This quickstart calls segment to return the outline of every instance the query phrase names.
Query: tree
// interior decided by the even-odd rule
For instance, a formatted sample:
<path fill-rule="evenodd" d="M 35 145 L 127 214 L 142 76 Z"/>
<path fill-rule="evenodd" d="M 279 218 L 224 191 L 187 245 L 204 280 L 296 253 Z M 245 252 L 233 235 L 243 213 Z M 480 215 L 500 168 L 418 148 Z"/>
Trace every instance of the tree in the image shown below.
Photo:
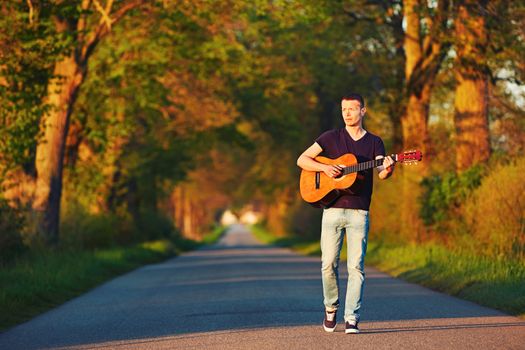
<path fill-rule="evenodd" d="M 406 22 L 406 28 L 404 40 L 405 63 L 406 99 L 406 108 L 401 120 L 403 132 L 403 143 L 405 148 L 416 148 L 422 150 L 425 155 L 429 149 L 428 123 L 430 99 L 436 76 L 439 70 L 440 65 L 446 54 L 449 46 L 444 39 L 444 32 L 447 25 L 449 5 L 449 0 L 438 1 L 435 8 L 428 7 L 424 1 L 416 0 L 405 0 L 403 3 Z"/>
<path fill-rule="evenodd" d="M 403 0 L 406 27 L 404 39 L 405 67 L 405 110 L 401 118 L 403 137 L 403 144 L 405 149 L 418 149 L 422 151 L 426 159 L 432 159 L 431 150 L 429 143 L 428 124 L 430 103 L 435 80 L 441 64 L 446 55 L 449 46 L 444 36 L 448 18 L 449 0 L 443 0 L 429 5 L 426 1 L 414 0 Z M 419 194 L 419 182 L 428 169 L 425 161 L 420 166 L 411 168 L 407 167 L 402 169 L 403 181 L 402 232 L 406 239 L 422 240 L 423 225 L 417 214 L 417 198 Z"/>
<path fill-rule="evenodd" d="M 110 33 L 112 26 L 131 10 L 144 4 L 145 0 L 131 0 L 114 7 L 112 0 L 108 0 L 103 8 L 98 0 L 83 0 L 79 6 L 75 3 L 60 3 L 51 14 L 58 35 L 63 35 L 69 37 L 71 43 L 65 56 L 54 64 L 53 78 L 48 85 L 46 98 L 51 108 L 42 122 L 43 137 L 37 145 L 35 165 L 37 175 L 33 207 L 36 214 L 37 224 L 37 232 L 44 237 L 47 242 L 53 244 L 58 243 L 60 202 L 62 190 L 62 179 L 64 152 L 71 114 L 80 88 L 86 77 L 89 60 L 100 41 Z"/>
<path fill-rule="evenodd" d="M 64 53 L 64 38 L 58 38 L 48 16 L 50 9 L 48 5 L 33 11 L 28 11 L 26 2 L 4 2 L 0 7 L 0 120 L 0 182 L 3 194 L 13 206 L 24 207 L 30 204 L 34 186 L 35 166 L 34 161 L 39 133 L 39 122 L 49 110 L 49 104 L 45 102 L 46 88 L 52 76 L 53 65 L 59 55 Z"/>
<path fill-rule="evenodd" d="M 179 6 L 151 9 L 147 17 L 129 16 L 121 21 L 90 61 L 90 73 L 84 84 L 72 118 L 73 123 L 81 125 L 80 140 L 68 140 L 69 167 L 66 172 L 66 194 L 68 201 L 82 201 L 82 206 L 91 214 L 106 213 L 131 217 L 140 230 L 144 214 L 171 207 L 163 212 L 173 215 L 184 234 L 196 238 L 197 227 L 206 227 L 209 223 L 209 215 L 202 215 L 205 205 L 214 202 L 209 196 L 223 196 L 220 184 L 205 177 L 211 171 L 203 159 L 208 159 L 208 153 L 215 151 L 217 134 L 226 134 L 233 139 L 236 132 L 227 132 L 239 117 L 230 93 L 229 74 L 239 74 L 238 70 L 251 72 L 239 53 L 238 43 L 231 39 L 231 10 L 226 6 L 222 10 L 206 3 L 187 3 Z M 172 203 L 166 206 L 167 196 L 173 192 Z M 198 188 L 209 188 L 202 195 L 198 195 Z M 184 194 L 179 189 L 184 186 Z"/>
<path fill-rule="evenodd" d="M 455 104 L 454 121 L 456 129 L 456 167 L 457 171 L 463 171 L 473 165 L 484 162 L 489 158 L 490 154 L 488 119 L 488 103 L 489 69 L 487 65 L 487 58 L 488 38 L 485 17 L 487 13 L 487 1 L 478 1 L 467 0 L 458 2 L 455 23 L 456 60 L 454 68 L 457 83 L 455 91 Z"/>

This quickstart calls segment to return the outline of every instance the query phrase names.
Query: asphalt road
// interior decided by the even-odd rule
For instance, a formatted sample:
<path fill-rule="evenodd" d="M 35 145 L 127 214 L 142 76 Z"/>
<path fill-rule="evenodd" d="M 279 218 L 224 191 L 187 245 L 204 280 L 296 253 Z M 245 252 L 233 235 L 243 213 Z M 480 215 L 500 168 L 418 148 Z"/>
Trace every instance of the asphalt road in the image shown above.
<path fill-rule="evenodd" d="M 345 335 L 341 312 L 338 328 L 335 333 L 325 333 L 321 325 L 323 313 L 319 258 L 300 256 L 286 249 L 260 245 L 243 226 L 236 225 L 214 246 L 177 257 L 160 264 L 149 265 L 119 277 L 30 321 L 0 334 L 0 350 L 64 348 L 75 349 L 349 349 L 525 349 L 525 321 L 505 314 L 392 278 L 369 267 L 366 272 L 366 282 L 360 334 Z"/>

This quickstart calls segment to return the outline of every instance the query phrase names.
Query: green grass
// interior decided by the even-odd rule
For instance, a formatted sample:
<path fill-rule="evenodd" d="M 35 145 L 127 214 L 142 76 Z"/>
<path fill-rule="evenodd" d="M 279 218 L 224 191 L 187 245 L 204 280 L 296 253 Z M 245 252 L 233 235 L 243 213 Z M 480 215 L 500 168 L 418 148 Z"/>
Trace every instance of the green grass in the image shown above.
<path fill-rule="evenodd" d="M 292 248 L 294 250 L 302 254 L 307 255 L 320 255 L 320 249 L 319 242 L 314 242 L 302 239 L 299 237 L 292 236 L 286 237 L 277 237 L 273 235 L 263 227 L 259 225 L 250 226 L 250 230 L 257 239 L 263 243 L 279 246 Z"/>
<path fill-rule="evenodd" d="M 72 298 L 77 296 L 98 285 L 114 277 L 146 264 L 160 262 L 183 251 L 191 250 L 206 244 L 213 244 L 222 234 L 225 228 L 217 227 L 200 242 L 179 238 L 174 241 L 162 240 L 144 243 L 129 247 L 118 247 L 91 251 L 79 250 L 50 250 L 37 252 L 33 251 L 21 256 L 16 260 L 5 266 L 0 266 L 0 331 L 29 319 Z"/>
<path fill-rule="evenodd" d="M 84 292 L 113 277 L 136 268 L 145 264 L 157 262 L 175 254 L 175 249 L 170 241 L 156 241 L 133 246 L 91 251 L 49 251 L 33 252 L 20 258 L 15 262 L 0 269 L 0 331 L 28 319 L 38 314 L 62 303 Z"/>
<path fill-rule="evenodd" d="M 368 245 L 366 261 L 366 265 L 371 265 L 393 276 L 415 283 L 486 306 L 525 318 L 525 262 L 507 260 L 497 260 L 464 252 L 455 252 L 437 244 L 413 245 L 402 245 L 396 246 L 380 244 L 371 240 Z M 266 243 L 289 247 L 302 254 L 320 256 L 320 247 L 318 241 L 306 242 L 296 238 L 276 238 L 262 227 L 256 226 L 251 228 L 257 238 Z M 342 246 L 341 259 L 346 260 L 346 247 Z"/>
<path fill-rule="evenodd" d="M 429 287 L 433 289 L 522 317 L 525 317 L 525 265 L 523 261 L 499 260 L 460 251 L 451 251 L 443 246 L 436 244 L 390 246 L 371 242 L 368 249 L 367 258 L 368 263 L 394 276 Z"/>
<path fill-rule="evenodd" d="M 203 237 L 202 243 L 207 244 L 213 244 L 217 242 L 222 236 L 226 230 L 226 227 L 222 226 L 216 226 L 212 231 Z"/>

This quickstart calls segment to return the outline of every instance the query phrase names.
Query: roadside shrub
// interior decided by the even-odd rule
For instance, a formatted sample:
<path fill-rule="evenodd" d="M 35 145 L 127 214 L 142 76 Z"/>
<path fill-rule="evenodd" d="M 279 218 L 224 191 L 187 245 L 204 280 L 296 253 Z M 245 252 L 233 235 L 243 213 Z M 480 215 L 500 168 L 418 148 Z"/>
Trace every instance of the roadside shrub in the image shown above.
<path fill-rule="evenodd" d="M 164 238 L 168 238 L 174 234 L 174 226 L 171 220 L 164 215 L 158 211 L 152 210 L 143 210 L 140 214 L 138 225 L 137 239 L 140 241 L 161 239 Z"/>
<path fill-rule="evenodd" d="M 525 184 L 522 177 L 525 172 L 525 157 L 521 157 L 508 164 L 498 166 L 483 179 L 480 186 L 465 203 L 463 211 L 472 236 L 472 241 L 485 252 L 493 256 L 502 257 L 512 257 L 525 258 Z"/>
<path fill-rule="evenodd" d="M 481 165 L 476 165 L 459 174 L 451 171 L 441 175 L 434 175 L 424 178 L 421 184 L 423 189 L 423 193 L 419 199 L 420 203 L 420 217 L 426 225 L 438 230 L 449 228 L 448 221 L 455 221 L 459 219 L 461 205 L 473 190 L 480 186 L 482 178 L 485 172 L 485 168 Z"/>
<path fill-rule="evenodd" d="M 0 263 L 8 261 L 22 252 L 24 249 L 21 233 L 24 227 L 25 222 L 24 217 L 20 211 L 9 206 L 5 199 L 0 197 Z"/>
<path fill-rule="evenodd" d="M 104 248 L 112 246 L 116 243 L 118 231 L 123 222 L 115 216 L 107 214 L 93 214 L 89 213 L 80 206 L 69 206 L 62 216 L 60 232 L 61 232 L 61 244 L 66 246 L 85 249 Z"/>
<path fill-rule="evenodd" d="M 320 238 L 321 223 L 322 209 L 318 208 L 315 208 L 301 199 L 297 198 L 290 209 L 290 213 L 287 219 L 286 225 L 288 230 L 301 238 L 306 240 L 310 239 L 317 240 Z"/>

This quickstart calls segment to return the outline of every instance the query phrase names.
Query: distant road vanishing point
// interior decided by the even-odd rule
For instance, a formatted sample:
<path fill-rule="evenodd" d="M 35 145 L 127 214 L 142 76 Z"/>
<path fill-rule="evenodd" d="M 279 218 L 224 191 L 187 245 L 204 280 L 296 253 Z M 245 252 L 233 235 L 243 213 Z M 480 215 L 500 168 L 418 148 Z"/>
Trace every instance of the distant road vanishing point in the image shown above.
<path fill-rule="evenodd" d="M 319 258 L 302 256 L 283 248 L 264 245 L 256 241 L 243 225 L 233 225 L 216 245 L 188 253 L 159 264 L 145 266 L 106 283 L 91 291 L 29 321 L 0 334 L 0 350 L 33 349 L 304 349 L 525 349 L 525 321 L 515 317 L 393 278 L 372 268 L 366 269 L 366 282 L 360 334 L 345 335 L 341 312 L 338 328 L 335 333 L 325 333 L 322 328 L 323 310 Z M 341 265 L 341 277 L 346 277 L 346 270 Z"/>

